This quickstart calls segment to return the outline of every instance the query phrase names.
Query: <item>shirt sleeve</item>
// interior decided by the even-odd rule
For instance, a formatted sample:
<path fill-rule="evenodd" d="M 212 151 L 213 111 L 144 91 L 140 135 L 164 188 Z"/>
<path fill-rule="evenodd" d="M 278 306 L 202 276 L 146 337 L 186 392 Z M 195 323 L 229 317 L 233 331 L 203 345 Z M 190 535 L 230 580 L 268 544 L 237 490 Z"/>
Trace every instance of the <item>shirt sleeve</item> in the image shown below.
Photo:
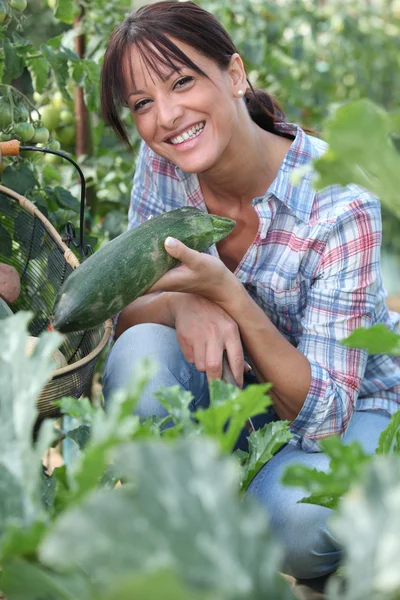
<path fill-rule="evenodd" d="M 159 214 L 164 213 L 162 199 L 159 193 L 155 176 L 150 167 L 151 163 L 150 149 L 143 141 L 140 148 L 132 186 L 130 204 L 128 214 L 128 230 L 129 230 L 142 223 L 151 217 Z"/>
<path fill-rule="evenodd" d="M 366 350 L 346 348 L 339 341 L 347 337 L 355 328 L 371 326 L 375 321 L 376 295 L 381 286 L 380 267 L 381 220 L 379 200 L 369 196 L 353 202 L 335 221 L 328 237 L 326 246 L 315 274 L 314 282 L 310 290 L 306 310 L 302 321 L 303 333 L 298 348 L 309 360 L 311 367 L 311 384 L 302 409 L 290 426 L 294 436 L 292 442 L 308 452 L 320 451 L 318 440 L 333 434 L 342 434 L 350 421 L 365 372 L 368 355 Z"/>

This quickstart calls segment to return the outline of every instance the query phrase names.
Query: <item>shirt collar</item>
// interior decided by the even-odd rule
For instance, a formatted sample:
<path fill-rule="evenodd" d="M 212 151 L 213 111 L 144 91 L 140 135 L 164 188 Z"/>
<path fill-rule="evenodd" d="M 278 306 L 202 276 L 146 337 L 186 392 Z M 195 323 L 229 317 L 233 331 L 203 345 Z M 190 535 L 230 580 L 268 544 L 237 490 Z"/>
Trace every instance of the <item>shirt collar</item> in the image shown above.
<path fill-rule="evenodd" d="M 319 157 L 321 153 L 321 144 L 325 143 L 306 134 L 296 123 L 276 123 L 277 130 L 296 136 L 293 141 L 280 167 L 276 177 L 263 197 L 256 198 L 253 204 L 264 201 L 272 195 L 285 205 L 301 220 L 305 222 L 309 220 L 315 196 L 315 191 L 312 186 L 312 181 L 314 174 L 314 169 L 305 167 L 311 166 L 313 160 Z M 189 198 L 193 196 L 196 201 L 192 202 L 199 207 L 202 203 L 198 197 L 199 183 L 196 175 L 182 171 L 179 167 L 175 166 L 176 175 L 185 186 Z M 294 171 L 300 169 L 299 181 L 294 184 L 292 178 Z M 303 166 L 304 171 L 300 172 Z"/>
<path fill-rule="evenodd" d="M 277 127 L 280 131 L 294 135 L 295 137 L 280 167 L 276 177 L 270 186 L 267 192 L 267 196 L 273 195 L 285 205 L 300 219 L 305 222 L 309 221 L 310 216 L 316 193 L 312 185 L 312 181 L 315 173 L 311 162 L 321 155 L 321 147 L 325 144 L 321 140 L 312 137 L 305 133 L 298 125 L 290 123 L 277 123 Z M 298 171 L 298 180 L 294 183 L 292 177 L 296 170 Z"/>

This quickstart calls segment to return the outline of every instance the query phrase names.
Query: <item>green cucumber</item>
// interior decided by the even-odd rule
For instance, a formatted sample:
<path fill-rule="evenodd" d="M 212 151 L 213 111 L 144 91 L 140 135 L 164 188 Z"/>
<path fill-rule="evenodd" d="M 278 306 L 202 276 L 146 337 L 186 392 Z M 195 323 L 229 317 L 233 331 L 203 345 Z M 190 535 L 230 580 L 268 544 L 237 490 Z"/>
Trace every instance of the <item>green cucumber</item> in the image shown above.
<path fill-rule="evenodd" d="M 164 242 L 168 236 L 175 237 L 191 248 L 201 252 L 228 235 L 236 224 L 230 219 L 209 214 L 193 207 L 182 207 L 151 219 L 119 236 L 101 248 L 71 273 L 58 292 L 55 305 L 53 327 L 64 333 L 93 328 L 121 310 L 134 300 L 145 293 L 155 282 L 178 262 L 165 251 Z"/>
<path fill-rule="evenodd" d="M 12 311 L 4 299 L 0 297 L 0 320 L 7 318 L 13 315 Z"/>

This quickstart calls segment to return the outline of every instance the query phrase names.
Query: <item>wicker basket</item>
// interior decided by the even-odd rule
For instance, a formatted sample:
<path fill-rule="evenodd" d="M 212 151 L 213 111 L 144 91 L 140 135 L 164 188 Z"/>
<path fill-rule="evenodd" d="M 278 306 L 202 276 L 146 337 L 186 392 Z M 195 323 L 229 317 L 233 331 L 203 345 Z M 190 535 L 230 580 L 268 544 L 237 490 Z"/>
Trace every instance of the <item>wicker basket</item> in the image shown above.
<path fill-rule="evenodd" d="M 30 325 L 30 335 L 37 336 L 48 328 L 54 307 L 57 292 L 68 275 L 79 265 L 79 261 L 44 215 L 26 198 L 0 184 L 0 261 L 11 265 L 17 269 L 21 280 L 21 293 L 18 299 L 11 307 L 13 311 L 26 310 L 33 312 L 34 317 Z M 97 358 L 109 339 L 112 329 L 112 322 L 108 321 L 93 329 L 67 334 L 60 349 L 67 361 L 68 365 L 53 372 L 51 380 L 45 386 L 38 400 L 39 419 L 59 416 L 59 409 L 52 403 L 65 395 L 77 398 L 86 393 L 93 374 Z"/>

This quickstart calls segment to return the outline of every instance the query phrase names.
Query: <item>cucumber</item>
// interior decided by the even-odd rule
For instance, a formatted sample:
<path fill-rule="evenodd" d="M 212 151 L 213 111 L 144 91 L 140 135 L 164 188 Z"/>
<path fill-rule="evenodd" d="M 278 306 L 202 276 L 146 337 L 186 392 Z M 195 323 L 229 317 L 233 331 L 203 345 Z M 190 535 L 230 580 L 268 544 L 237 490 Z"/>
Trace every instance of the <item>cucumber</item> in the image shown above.
<path fill-rule="evenodd" d="M 0 320 L 7 318 L 13 315 L 12 311 L 4 299 L 0 297 Z"/>
<path fill-rule="evenodd" d="M 228 235 L 236 224 L 228 218 L 211 215 L 193 207 L 183 207 L 150 219 L 133 229 L 122 234 L 101 248 L 71 273 L 58 292 L 55 305 L 53 327 L 64 333 L 93 328 L 120 311 L 135 299 L 142 295 L 164 274 L 178 262 L 165 251 L 164 242 L 168 236 L 175 237 L 191 248 L 201 252 Z"/>

